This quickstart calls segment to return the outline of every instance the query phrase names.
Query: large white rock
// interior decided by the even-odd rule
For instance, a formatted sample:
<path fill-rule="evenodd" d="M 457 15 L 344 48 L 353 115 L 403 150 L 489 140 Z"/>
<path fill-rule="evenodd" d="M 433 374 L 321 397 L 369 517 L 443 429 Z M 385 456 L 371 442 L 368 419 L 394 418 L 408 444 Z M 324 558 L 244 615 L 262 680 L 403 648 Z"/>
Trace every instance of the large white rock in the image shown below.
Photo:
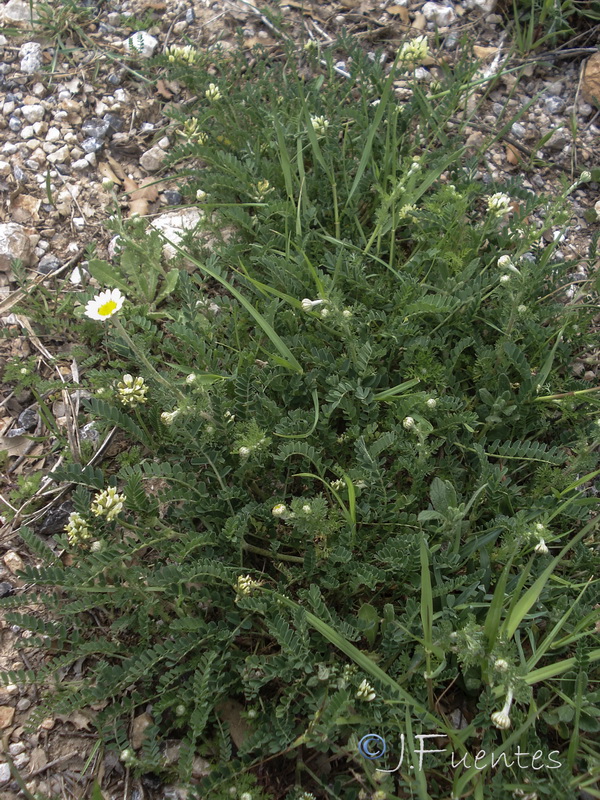
<path fill-rule="evenodd" d="M 195 229 L 201 220 L 203 215 L 197 208 L 189 208 L 164 214 L 155 219 L 152 224 L 156 228 L 175 244 L 179 245 L 184 234 L 189 231 Z M 166 260 L 173 259 L 178 252 L 169 244 L 165 244 L 163 248 L 163 254 Z"/>
<path fill-rule="evenodd" d="M 139 31 L 134 34 L 122 42 L 122 45 L 128 54 L 145 58 L 152 57 L 159 43 L 157 39 L 145 31 Z"/>
<path fill-rule="evenodd" d="M 20 47 L 19 56 L 21 60 L 20 65 L 20 70 L 28 74 L 33 74 L 41 70 L 43 64 L 42 51 L 42 47 L 40 43 L 34 42 L 26 42 Z"/>
<path fill-rule="evenodd" d="M 25 230 L 22 226 L 16 223 L 0 224 L 0 271 L 8 272 L 11 268 L 12 264 L 14 260 L 20 260 L 24 265 L 29 265 L 31 257 L 32 251 L 30 239 Z"/>
<path fill-rule="evenodd" d="M 31 13 L 30 4 L 25 0 L 10 0 L 4 7 L 0 7 L 0 21 L 10 25 L 14 25 L 18 27 L 26 27 L 32 20 L 36 20 L 38 16 L 34 2 L 33 13 Z"/>
<path fill-rule="evenodd" d="M 456 18 L 456 14 L 452 7 L 443 5 L 433 2 L 426 2 L 421 11 L 422 13 L 428 21 L 432 21 L 439 27 L 448 27 Z"/>

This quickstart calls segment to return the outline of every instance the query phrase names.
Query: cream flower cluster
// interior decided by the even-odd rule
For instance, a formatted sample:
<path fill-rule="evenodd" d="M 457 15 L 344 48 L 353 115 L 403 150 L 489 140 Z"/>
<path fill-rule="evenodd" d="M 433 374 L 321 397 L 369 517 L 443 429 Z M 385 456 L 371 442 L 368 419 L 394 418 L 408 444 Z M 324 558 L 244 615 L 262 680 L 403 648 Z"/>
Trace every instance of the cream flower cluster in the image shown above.
<path fill-rule="evenodd" d="M 370 683 L 365 679 L 361 683 L 356 694 L 357 699 L 360 699 L 369 702 L 373 701 L 376 697 L 376 693 L 374 689 Z"/>
<path fill-rule="evenodd" d="M 398 56 L 399 61 L 405 63 L 418 63 L 423 61 L 428 55 L 428 48 L 427 37 L 423 35 L 408 42 L 405 42 L 400 49 Z"/>
<path fill-rule="evenodd" d="M 92 535 L 85 519 L 77 512 L 72 512 L 69 516 L 67 525 L 64 527 L 67 534 L 68 540 L 71 545 L 76 545 L 81 543 L 90 539 Z"/>
<path fill-rule="evenodd" d="M 175 420 L 181 413 L 182 409 L 178 408 L 171 412 L 162 412 L 160 417 L 162 422 L 166 427 L 172 425 Z"/>
<path fill-rule="evenodd" d="M 488 198 L 487 203 L 488 209 L 491 214 L 495 216 L 504 216 L 511 210 L 510 208 L 511 198 L 507 195 L 503 193 L 496 193 Z"/>
<path fill-rule="evenodd" d="M 91 505 L 91 511 L 96 516 L 105 516 L 108 522 L 116 518 L 123 508 L 126 497 L 124 494 L 118 494 L 114 486 L 109 488 L 97 494 L 94 499 Z"/>
<path fill-rule="evenodd" d="M 205 92 L 205 96 L 210 102 L 214 102 L 219 100 L 223 97 L 218 87 L 214 83 L 210 83 L 208 88 Z"/>
<path fill-rule="evenodd" d="M 170 63 L 179 62 L 185 63 L 191 65 L 197 61 L 198 57 L 198 51 L 190 45 L 182 46 L 173 45 L 166 48 L 165 53 Z"/>
<path fill-rule="evenodd" d="M 270 185 L 268 180 L 264 179 L 258 181 L 255 188 L 256 194 L 255 193 L 254 198 L 257 202 L 261 202 L 265 199 L 266 195 L 273 191 L 274 187 Z"/>
<path fill-rule="evenodd" d="M 249 575 L 239 576 L 235 587 L 236 591 L 236 599 L 241 597 L 250 595 L 255 589 L 259 588 L 263 585 L 263 581 L 258 581 L 254 579 Z"/>
<path fill-rule="evenodd" d="M 196 142 L 201 145 L 205 145 L 208 140 L 208 136 L 205 132 L 201 130 L 199 119 L 192 118 L 185 121 L 183 126 L 183 130 L 178 130 L 177 134 L 185 138 L 190 142 Z"/>
<path fill-rule="evenodd" d="M 145 383 L 143 378 L 139 376 L 135 378 L 130 374 L 125 374 L 122 379 L 117 385 L 117 391 L 118 397 L 121 403 L 132 408 L 138 405 L 146 402 L 146 395 L 149 388 Z"/>
<path fill-rule="evenodd" d="M 320 136 L 325 135 L 330 124 L 328 120 L 323 116 L 311 116 L 311 124 L 316 134 Z"/>

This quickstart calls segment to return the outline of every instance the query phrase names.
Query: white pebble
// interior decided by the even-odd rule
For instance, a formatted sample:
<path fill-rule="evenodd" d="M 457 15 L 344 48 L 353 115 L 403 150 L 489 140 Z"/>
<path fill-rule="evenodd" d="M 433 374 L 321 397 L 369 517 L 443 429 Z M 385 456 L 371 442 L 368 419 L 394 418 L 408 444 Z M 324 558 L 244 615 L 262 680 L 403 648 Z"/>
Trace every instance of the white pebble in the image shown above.
<path fill-rule="evenodd" d="M 45 111 L 42 105 L 38 104 L 33 104 L 31 105 L 23 105 L 21 109 L 23 117 L 30 123 L 38 122 L 42 120 L 44 116 Z"/>
<path fill-rule="evenodd" d="M 0 785 L 6 784 L 10 780 L 11 776 L 10 768 L 7 763 L 0 763 Z"/>

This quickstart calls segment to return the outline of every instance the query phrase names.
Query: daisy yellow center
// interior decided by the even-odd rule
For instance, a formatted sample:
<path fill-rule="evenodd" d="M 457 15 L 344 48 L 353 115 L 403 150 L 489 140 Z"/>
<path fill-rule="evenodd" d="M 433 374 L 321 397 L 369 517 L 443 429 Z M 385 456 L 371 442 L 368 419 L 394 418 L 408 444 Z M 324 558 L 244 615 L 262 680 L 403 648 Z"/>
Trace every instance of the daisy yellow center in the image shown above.
<path fill-rule="evenodd" d="M 109 300 L 98 308 L 98 314 L 101 316 L 109 316 L 116 310 L 117 306 L 116 302 L 113 300 Z"/>

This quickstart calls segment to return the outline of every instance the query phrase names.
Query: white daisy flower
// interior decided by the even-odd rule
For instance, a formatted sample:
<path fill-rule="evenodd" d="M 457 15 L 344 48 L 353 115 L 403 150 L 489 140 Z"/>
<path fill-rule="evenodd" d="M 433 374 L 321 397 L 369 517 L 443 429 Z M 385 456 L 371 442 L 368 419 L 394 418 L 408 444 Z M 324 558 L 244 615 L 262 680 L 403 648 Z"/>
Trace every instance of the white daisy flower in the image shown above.
<path fill-rule="evenodd" d="M 102 292 L 86 304 L 85 313 L 90 319 L 102 321 L 111 317 L 117 313 L 122 308 L 125 298 L 122 294 L 119 289 L 110 289 Z"/>

